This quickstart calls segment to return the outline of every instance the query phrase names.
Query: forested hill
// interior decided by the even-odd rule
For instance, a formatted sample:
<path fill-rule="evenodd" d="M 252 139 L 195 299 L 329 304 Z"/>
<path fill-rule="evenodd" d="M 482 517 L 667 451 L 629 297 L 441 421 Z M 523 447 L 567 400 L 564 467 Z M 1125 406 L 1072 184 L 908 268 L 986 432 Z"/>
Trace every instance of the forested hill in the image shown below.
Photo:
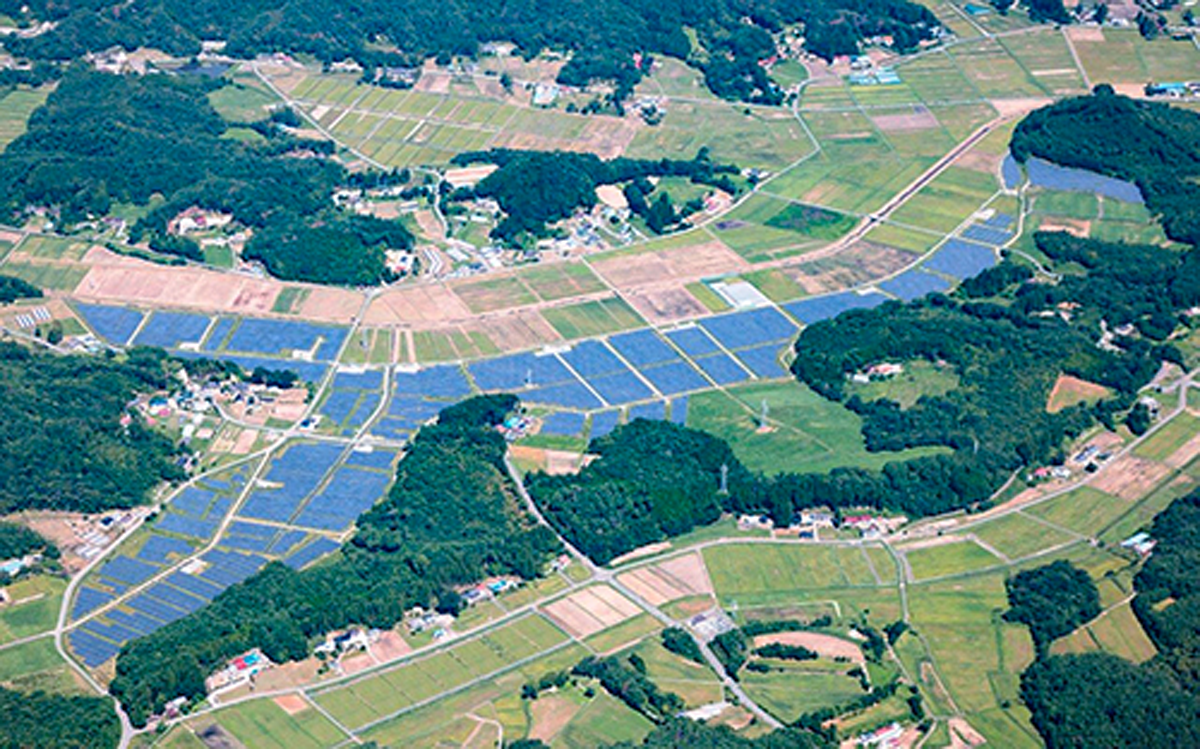
<path fill-rule="evenodd" d="M 33 352 L 12 342 L 0 342 L 0 515 L 27 509 L 45 509 L 92 512 L 114 507 L 128 507 L 144 501 L 151 490 L 162 481 L 181 478 L 183 472 L 173 464 L 177 449 L 168 438 L 150 430 L 137 418 L 124 427 L 120 423 L 130 401 L 137 393 L 151 392 L 167 386 L 167 369 L 160 357 L 136 357 L 124 362 L 95 357 L 61 356 Z"/>
<path fill-rule="evenodd" d="M 560 546 L 553 533 L 520 510 L 520 501 L 504 464 L 506 442 L 494 428 L 517 405 L 514 396 L 479 396 L 443 410 L 436 424 L 421 429 L 397 467 L 397 479 L 387 498 L 358 518 L 356 534 L 336 557 L 300 572 L 278 563 L 269 564 L 261 573 L 219 595 L 212 604 L 122 648 L 111 688 L 137 726 L 177 695 L 197 699 L 205 694 L 204 679 L 212 670 L 252 647 L 259 647 L 276 663 L 308 657 L 309 643 L 327 632 L 355 624 L 389 629 L 401 619 L 404 611 L 416 605 L 457 611 L 462 603 L 452 587 L 475 582 L 491 574 L 515 574 L 527 579 L 536 577 Z"/>
<path fill-rule="evenodd" d="M 1099 86 L 1095 95 L 1067 99 L 1031 113 L 1016 127 L 1011 145 L 1013 155 L 1019 160 L 1037 157 L 1065 166 L 1081 168 L 1136 183 L 1140 188 L 1150 209 L 1160 215 L 1167 236 L 1177 241 L 1200 246 L 1200 113 L 1160 103 L 1135 100 L 1112 93 L 1108 86 Z"/>
<path fill-rule="evenodd" d="M 366 63 L 476 54 L 483 43 L 509 41 L 531 56 L 547 48 L 574 52 L 559 80 L 576 85 L 592 79 L 616 80 L 626 92 L 642 74 L 633 61 L 635 53 L 656 53 L 687 59 L 705 70 L 710 87 L 720 95 L 744 99 L 770 99 L 776 94 L 757 62 L 775 53 L 769 32 L 797 23 L 804 23 L 807 49 L 821 57 L 855 53 L 862 38 L 890 34 L 900 50 L 910 49 L 931 36 L 939 23 L 927 8 L 906 0 L 721 0 L 650 2 L 639 0 L 531 0 L 519 3 L 496 0 L 144 0 L 134 3 L 109 0 L 0 0 L 0 13 L 19 18 L 27 5 L 33 18 L 57 22 L 53 31 L 28 39 L 11 39 L 7 44 L 16 54 L 45 59 L 67 59 L 113 46 L 158 48 L 181 56 L 198 53 L 201 39 L 228 40 L 227 53 L 249 56 L 262 52 L 310 53 L 327 62 L 352 57 Z M 694 51 L 684 28 L 694 29 L 703 49 Z"/>
<path fill-rule="evenodd" d="M 133 227 L 132 237 L 148 239 L 153 248 L 197 259 L 202 255 L 192 240 L 166 234 L 169 220 L 192 205 L 226 212 L 255 232 L 243 255 L 262 261 L 273 274 L 285 279 L 349 285 L 370 285 L 385 279 L 384 247 L 408 248 L 413 238 L 401 223 L 339 213 L 331 203 L 331 191 L 347 177 L 344 167 L 328 159 L 291 157 L 333 147 L 331 143 L 297 139 L 269 120 L 254 125 L 267 142 L 255 146 L 225 137 L 229 126 L 208 103 L 208 92 L 226 83 L 166 76 L 122 77 L 73 68 L 30 119 L 27 131 L 0 153 L 0 209 L 17 214 L 29 205 L 56 206 L 67 223 L 105 213 L 116 203 L 148 204 L 153 195 L 166 199 Z"/>

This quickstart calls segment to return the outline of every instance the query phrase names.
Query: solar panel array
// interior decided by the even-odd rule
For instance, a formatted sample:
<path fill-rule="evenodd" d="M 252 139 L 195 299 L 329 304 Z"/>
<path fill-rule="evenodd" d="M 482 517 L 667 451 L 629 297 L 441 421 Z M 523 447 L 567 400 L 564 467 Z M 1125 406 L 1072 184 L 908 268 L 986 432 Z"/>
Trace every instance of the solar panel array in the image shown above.
<path fill-rule="evenodd" d="M 144 316 L 141 312 L 123 307 L 77 303 L 76 308 L 89 328 L 99 337 L 115 345 L 126 345 L 142 322 Z"/>
<path fill-rule="evenodd" d="M 918 269 L 912 269 L 878 285 L 884 290 L 905 301 L 910 301 L 918 299 L 935 292 L 943 292 L 950 288 L 950 283 L 939 277 Z"/>
<path fill-rule="evenodd" d="M 1081 169 L 1062 167 L 1040 159 L 1031 158 L 1026 165 L 1030 181 L 1033 185 L 1054 190 L 1087 192 L 1130 203 L 1143 203 L 1144 199 L 1139 188 L 1135 184 Z"/>
<path fill-rule="evenodd" d="M 202 315 L 168 312 L 154 312 L 138 332 L 134 340 L 134 344 L 167 348 L 176 348 L 185 344 L 199 344 L 211 323 L 211 318 Z"/>
<path fill-rule="evenodd" d="M 996 252 L 990 247 L 958 239 L 950 239 L 924 264 L 927 268 L 960 280 L 973 276 L 997 263 Z"/>

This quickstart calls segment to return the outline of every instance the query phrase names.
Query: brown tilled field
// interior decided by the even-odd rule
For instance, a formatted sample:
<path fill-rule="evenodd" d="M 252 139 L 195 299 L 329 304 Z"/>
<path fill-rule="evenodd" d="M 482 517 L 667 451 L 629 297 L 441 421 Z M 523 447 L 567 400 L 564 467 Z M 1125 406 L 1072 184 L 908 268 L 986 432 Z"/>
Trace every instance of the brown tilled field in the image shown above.
<path fill-rule="evenodd" d="M 1127 453 L 1109 464 L 1097 477 L 1092 486 L 1097 489 L 1130 501 L 1135 501 L 1146 495 L 1164 478 L 1170 473 L 1171 468 L 1166 464 L 1132 455 Z"/>
<path fill-rule="evenodd" d="M 626 301 L 644 318 L 652 324 L 663 324 L 692 319 L 705 315 L 708 311 L 685 287 L 684 282 L 674 282 L 669 285 L 643 288 L 625 294 Z"/>
<path fill-rule="evenodd" d="M 865 241 L 859 241 L 832 255 L 815 259 L 803 260 L 780 268 L 809 294 L 819 294 L 846 289 L 893 274 L 916 260 L 914 254 L 896 248 Z"/>
<path fill-rule="evenodd" d="M 90 300 L 187 308 L 238 314 L 269 314 L 283 285 L 278 282 L 189 267 L 168 268 L 122 257 L 119 261 L 94 265 L 75 290 L 77 296 Z M 99 255 L 93 250 L 88 257 Z"/>
<path fill-rule="evenodd" d="M 438 284 L 422 284 L 391 289 L 382 293 L 373 300 L 364 316 L 364 320 L 367 324 L 384 326 L 409 325 L 422 329 L 434 328 L 439 324 L 469 319 L 472 314 L 462 301 L 445 286 Z"/>
<path fill-rule="evenodd" d="M 608 257 L 600 257 L 591 262 L 593 269 L 615 286 L 623 290 L 660 284 L 670 280 L 691 281 L 710 276 L 746 270 L 750 267 L 746 261 L 722 243 L 714 239 L 693 245 L 637 254 L 620 254 Z"/>

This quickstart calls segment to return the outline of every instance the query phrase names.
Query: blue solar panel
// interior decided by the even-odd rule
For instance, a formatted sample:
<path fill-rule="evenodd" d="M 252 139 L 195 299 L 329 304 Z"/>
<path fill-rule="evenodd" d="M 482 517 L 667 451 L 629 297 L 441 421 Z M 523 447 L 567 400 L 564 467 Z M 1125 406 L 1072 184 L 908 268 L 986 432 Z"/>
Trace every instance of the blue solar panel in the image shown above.
<path fill-rule="evenodd" d="M 651 402 L 634 405 L 629 408 L 628 415 L 629 421 L 639 418 L 650 420 L 666 420 L 666 403 L 663 401 L 653 401 Z"/>
<path fill-rule="evenodd" d="M 334 390 L 320 408 L 320 413 L 335 423 L 340 424 L 344 422 L 354 409 L 358 401 L 360 393 L 356 391 L 342 391 Z"/>
<path fill-rule="evenodd" d="M 658 391 L 664 394 L 671 395 L 710 387 L 710 383 L 692 367 L 681 360 L 675 363 L 670 363 L 640 370 L 642 375 L 653 384 Z"/>
<path fill-rule="evenodd" d="M 1022 176 L 1020 166 L 1011 153 L 1006 155 L 1001 168 L 1003 181 L 1006 189 L 1012 190 L 1018 188 L 1022 181 Z"/>
<path fill-rule="evenodd" d="M 381 393 L 368 391 L 364 393 L 361 399 L 355 409 L 345 421 L 346 427 L 350 430 L 360 427 L 374 414 L 382 398 Z"/>
<path fill-rule="evenodd" d="M 750 375 L 732 359 L 726 354 L 717 354 L 695 359 L 695 363 L 719 385 L 727 385 L 749 379 Z"/>
<path fill-rule="evenodd" d="M 303 502 L 304 497 L 284 496 L 279 492 L 263 490 L 254 492 L 250 495 L 240 510 L 239 515 L 243 517 L 279 522 L 286 522 L 297 512 Z"/>
<path fill-rule="evenodd" d="M 996 256 L 992 248 L 952 238 L 926 262 L 925 267 L 959 279 L 971 277 L 996 264 Z"/>
<path fill-rule="evenodd" d="M 810 324 L 835 317 L 845 311 L 852 309 L 871 308 L 887 301 L 887 297 L 876 292 L 862 294 L 848 291 L 830 295 L 800 300 L 783 305 L 786 310 L 804 324 Z"/>
<path fill-rule="evenodd" d="M 307 534 L 301 531 L 293 530 L 285 532 L 273 542 L 268 551 L 274 554 L 285 554 L 304 539 Z"/>
<path fill-rule="evenodd" d="M 122 611 L 113 611 L 108 614 L 109 618 L 118 623 L 136 632 L 141 636 L 149 634 L 161 627 L 165 623 L 140 613 L 129 614 Z"/>
<path fill-rule="evenodd" d="M 182 609 L 170 605 L 156 598 L 151 597 L 143 593 L 126 601 L 127 606 L 163 622 L 170 622 L 183 617 L 186 612 Z"/>
<path fill-rule="evenodd" d="M 372 428 L 372 434 L 386 438 L 399 440 L 407 438 L 416 428 L 409 419 L 385 418 L 375 422 Z"/>
<path fill-rule="evenodd" d="M 135 585 L 148 579 L 159 571 L 159 567 L 144 563 L 129 557 L 118 556 L 105 563 L 99 570 L 98 575 L 131 585 Z"/>
<path fill-rule="evenodd" d="M 999 229 L 976 224 L 970 226 L 962 232 L 962 236 L 966 238 L 987 244 L 997 246 L 1002 245 L 1012 238 L 1012 233 Z"/>
<path fill-rule="evenodd" d="M 654 364 L 678 360 L 678 354 L 651 330 L 645 329 L 613 336 L 609 340 L 610 345 L 635 367 L 640 368 Z"/>
<path fill-rule="evenodd" d="M 209 538 L 216 530 L 218 526 L 218 520 L 201 520 L 178 514 L 168 513 L 159 517 L 155 524 L 157 529 L 199 539 Z"/>
<path fill-rule="evenodd" d="M 251 318 L 245 318 L 234 332 L 225 349 L 231 351 L 257 354 L 280 355 L 290 351 L 311 351 L 319 339 L 325 340 L 317 350 L 314 357 L 317 361 L 329 361 L 334 359 L 347 331 L 342 328 L 313 325 L 308 323 Z"/>
<path fill-rule="evenodd" d="M 299 569 L 322 556 L 338 549 L 338 544 L 326 538 L 316 538 L 313 542 L 299 549 L 284 559 L 284 563 L 294 568 Z"/>
<path fill-rule="evenodd" d="M 137 329 L 143 318 L 142 313 L 128 308 L 77 303 L 76 307 L 86 323 L 98 336 L 114 344 L 125 345 Z"/>
<path fill-rule="evenodd" d="M 949 288 L 950 284 L 942 279 L 919 270 L 909 270 L 892 279 L 881 283 L 880 287 L 905 301 L 910 301 L 921 298 L 931 293 L 944 291 Z"/>
<path fill-rule="evenodd" d="M 472 363 L 468 368 L 480 389 L 487 391 L 496 390 L 516 390 L 528 386 L 539 387 L 570 381 L 574 379 L 565 366 L 555 356 L 545 355 L 540 356 L 530 353 L 523 353 Z"/>
<path fill-rule="evenodd" d="M 459 399 L 471 393 L 470 385 L 461 368 L 455 365 L 444 365 L 431 367 L 412 372 L 397 371 L 393 376 L 394 388 L 395 393 L 439 399 Z"/>
<path fill-rule="evenodd" d="M 543 418 L 541 433 L 546 434 L 565 436 L 581 436 L 585 425 L 585 417 L 583 413 L 567 412 L 553 412 Z"/>
<path fill-rule="evenodd" d="M 105 624 L 96 620 L 92 620 L 83 626 L 82 630 L 99 637 L 102 637 L 122 644 L 139 637 L 139 633 L 123 625 L 116 623 Z"/>
<path fill-rule="evenodd" d="M 196 487 L 187 487 L 168 505 L 173 511 L 180 512 L 202 518 L 207 514 L 215 496 L 214 492 Z"/>
<path fill-rule="evenodd" d="M 207 601 L 166 584 L 159 582 L 147 589 L 145 595 L 153 599 L 167 603 L 182 611 L 190 613 L 205 605 Z"/>
<path fill-rule="evenodd" d="M 1144 202 L 1140 189 L 1135 184 L 1081 169 L 1062 167 L 1033 157 L 1027 162 L 1026 166 L 1031 184 L 1055 190 L 1076 191 L 1094 193 L 1118 200 L 1139 204 Z"/>
<path fill-rule="evenodd" d="M 585 386 L 577 382 L 568 383 L 534 389 L 521 393 L 522 400 L 529 403 L 561 406 L 583 410 L 598 408 L 603 405 Z"/>
<path fill-rule="evenodd" d="M 361 372 L 340 372 L 336 374 L 332 386 L 337 389 L 378 390 L 382 388 L 383 380 L 383 372 L 379 370 L 368 370 Z"/>
<path fill-rule="evenodd" d="M 194 594 L 208 600 L 219 594 L 223 588 L 212 584 L 198 577 L 181 572 L 176 572 L 166 578 L 166 582 L 176 587 Z"/>
<path fill-rule="evenodd" d="M 727 348 L 734 349 L 759 345 L 764 343 L 786 339 L 795 333 L 796 327 L 780 313 L 772 308 L 761 308 L 749 311 L 727 314 L 701 320 L 699 324 Z"/>
<path fill-rule="evenodd" d="M 80 588 L 71 610 L 71 618 L 76 619 L 88 614 L 114 599 L 114 596 L 106 592 L 87 587 Z"/>
<path fill-rule="evenodd" d="M 589 383 L 602 398 L 611 405 L 618 405 L 653 397 L 654 393 L 639 379 L 631 372 L 615 374 L 589 379 Z"/>
<path fill-rule="evenodd" d="M 228 536 L 221 539 L 219 543 L 223 546 L 228 548 L 249 551 L 266 552 L 270 545 L 270 539 L 266 539 L 241 536 Z"/>
<path fill-rule="evenodd" d="M 134 341 L 138 345 L 156 346 L 166 348 L 174 348 L 186 343 L 191 344 L 199 343 L 211 322 L 208 316 L 168 312 L 155 312 L 139 331 Z"/>
<path fill-rule="evenodd" d="M 618 426 L 620 418 L 620 413 L 614 410 L 596 413 L 592 414 L 591 423 L 590 438 L 593 439 L 604 436 L 610 433 Z"/>
<path fill-rule="evenodd" d="M 212 352 L 221 349 L 234 325 L 237 319 L 226 317 L 218 319 L 201 348 L 204 352 Z"/>
<path fill-rule="evenodd" d="M 783 367 L 779 360 L 780 348 L 779 344 L 769 344 L 760 347 L 738 351 L 736 355 L 756 376 L 767 379 L 785 377 L 789 375 L 788 371 Z"/>
<path fill-rule="evenodd" d="M 683 351 L 692 356 L 700 356 L 720 351 L 719 346 L 699 327 L 690 327 L 667 332 L 666 336 Z"/>
<path fill-rule="evenodd" d="M 349 456 L 345 462 L 348 465 L 380 469 L 386 470 L 390 470 L 396 458 L 397 453 L 390 450 L 376 449 L 371 452 L 354 451 Z"/>
<path fill-rule="evenodd" d="M 99 666 L 113 657 L 119 652 L 119 645 L 110 643 L 84 631 L 78 629 L 67 636 L 72 649 L 76 652 L 87 667 L 94 668 Z"/>
<path fill-rule="evenodd" d="M 688 397 L 684 396 L 671 401 L 671 412 L 670 417 L 672 422 L 681 425 L 685 425 L 686 423 L 688 408 Z"/>
<path fill-rule="evenodd" d="M 192 550 L 192 546 L 186 542 L 179 539 L 170 538 L 154 535 L 147 539 L 143 547 L 138 553 L 137 558 L 144 561 L 157 564 L 165 563 L 170 554 L 185 555 Z"/>
<path fill-rule="evenodd" d="M 1013 223 L 1014 219 L 1013 217 L 1002 213 L 997 213 L 988 218 L 984 223 L 988 226 L 999 229 L 1006 229 Z"/>
<path fill-rule="evenodd" d="M 585 341 L 576 345 L 569 351 L 563 353 L 559 356 L 576 371 L 582 378 L 589 379 L 601 375 L 629 371 L 610 350 L 598 341 Z"/>
<path fill-rule="evenodd" d="M 270 526 L 238 520 L 231 523 L 227 530 L 227 535 L 239 535 L 257 538 L 270 539 L 274 537 L 278 532 L 277 528 Z"/>

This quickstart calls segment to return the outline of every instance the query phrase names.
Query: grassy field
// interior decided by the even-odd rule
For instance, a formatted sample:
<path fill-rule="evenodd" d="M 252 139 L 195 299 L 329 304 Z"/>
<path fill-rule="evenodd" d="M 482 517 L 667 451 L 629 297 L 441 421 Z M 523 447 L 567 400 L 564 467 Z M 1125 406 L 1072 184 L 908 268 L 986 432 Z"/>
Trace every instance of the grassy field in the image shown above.
<path fill-rule="evenodd" d="M 944 394 L 956 388 L 960 381 L 952 366 L 941 366 L 927 361 L 914 361 L 905 363 L 903 372 L 887 379 L 864 383 L 850 383 L 847 387 L 847 394 L 857 395 L 866 402 L 883 398 L 896 402 L 903 408 L 912 407 L 921 396 L 935 396 Z"/>
<path fill-rule="evenodd" d="M 231 122 L 250 123 L 265 119 L 269 113 L 269 108 L 280 103 L 275 95 L 256 83 L 249 83 L 255 79 L 244 79 L 211 92 L 208 97 L 211 104 L 223 118 Z"/>
<path fill-rule="evenodd" d="M 1200 418 L 1184 411 L 1162 427 L 1134 450 L 1137 455 L 1154 460 L 1165 460 L 1200 432 Z"/>
<path fill-rule="evenodd" d="M 65 265 L 37 262 L 18 262 L 10 259 L 2 266 L 4 274 L 17 277 L 43 289 L 69 292 L 74 290 L 88 272 L 88 268 L 81 266 Z"/>
<path fill-rule="evenodd" d="M 649 614 L 643 612 L 615 626 L 591 636 L 584 641 L 586 645 L 598 653 L 608 653 L 618 650 L 643 639 L 661 629 L 660 623 Z"/>
<path fill-rule="evenodd" d="M 347 738 L 333 723 L 311 707 L 291 716 L 270 699 L 262 699 L 243 703 L 216 713 L 214 717 L 218 723 L 246 746 L 267 749 L 321 749 L 337 743 Z M 204 723 L 203 718 L 193 725 Z"/>
<path fill-rule="evenodd" d="M 961 542 L 949 543 L 916 549 L 908 552 L 907 555 L 915 580 L 922 580 L 976 570 L 1000 564 L 1001 560 L 974 542 L 967 540 Z"/>
<path fill-rule="evenodd" d="M 547 322 L 565 339 L 570 340 L 592 337 L 637 327 L 644 324 L 636 312 L 622 299 L 618 297 L 589 301 L 567 306 L 547 309 L 542 313 Z"/>
<path fill-rule="evenodd" d="M 1130 604 L 1126 602 L 1106 611 L 1102 615 L 1057 641 L 1051 647 L 1051 653 L 1079 653 L 1101 650 L 1138 663 L 1148 660 L 1156 654 L 1156 648 L 1142 628 L 1133 612 Z"/>
<path fill-rule="evenodd" d="M 645 662 L 647 676 L 664 690 L 676 693 L 683 697 L 689 708 L 722 700 L 722 686 L 711 669 L 706 665 L 701 665 L 670 652 L 662 646 L 660 638 L 652 636 L 626 651 L 622 655 L 636 654 Z"/>
<path fill-rule="evenodd" d="M 72 693 L 82 691 L 70 668 L 55 649 L 53 639 L 46 637 L 0 651 L 0 682 L 13 689 L 24 691 L 42 690 L 47 692 Z"/>
<path fill-rule="evenodd" d="M 981 207 L 1000 187 L 994 175 L 970 169 L 950 166 L 891 215 L 891 219 L 895 222 L 941 232 L 950 232 Z"/>
<path fill-rule="evenodd" d="M 858 680 L 840 671 L 829 671 L 789 665 L 767 674 L 761 674 L 749 672 L 741 676 L 741 682 L 751 698 L 769 712 L 785 722 L 794 720 L 804 713 L 850 701 L 863 694 Z"/>
<path fill-rule="evenodd" d="M 54 627 L 66 585 L 63 579 L 42 575 L 22 579 L 6 588 L 14 603 L 0 609 L 0 644 L 44 632 Z"/>
<path fill-rule="evenodd" d="M 973 528 L 971 532 L 981 540 L 1011 559 L 1020 559 L 1049 548 L 1071 542 L 1075 539 L 1066 532 L 1053 528 L 1017 513 L 1012 513 L 989 521 Z"/>
<path fill-rule="evenodd" d="M 36 108 L 42 105 L 49 94 L 49 87 L 35 90 L 23 89 L 17 89 L 9 91 L 0 97 L 0 151 L 4 150 L 11 142 L 24 133 L 29 117 Z"/>
<path fill-rule="evenodd" d="M 780 383 L 743 385 L 694 395 L 689 402 L 687 426 L 707 431 L 729 442 L 741 461 L 752 469 L 772 473 L 799 468 L 812 472 L 827 471 L 840 466 L 877 468 L 890 461 L 938 453 L 938 448 L 924 448 L 891 453 L 867 453 L 861 431 L 861 419 L 839 404 L 822 398 L 801 383 Z M 758 421 L 764 399 L 768 406 L 768 416 L 774 431 L 760 432 Z"/>
<path fill-rule="evenodd" d="M 736 602 L 740 607 L 826 599 L 828 590 L 851 587 L 878 587 L 895 583 L 895 572 L 890 563 L 873 557 L 870 563 L 860 548 L 788 544 L 726 544 L 703 549 L 703 556 L 717 595 L 724 605 Z M 872 564 L 881 581 L 877 581 L 872 571 Z M 889 566 L 879 570 L 880 563 L 885 563 Z"/>
<path fill-rule="evenodd" d="M 1030 507 L 1022 512 L 1086 535 L 1092 535 L 1100 531 L 1131 508 L 1128 502 L 1090 487 L 1085 486 L 1046 502 Z"/>

